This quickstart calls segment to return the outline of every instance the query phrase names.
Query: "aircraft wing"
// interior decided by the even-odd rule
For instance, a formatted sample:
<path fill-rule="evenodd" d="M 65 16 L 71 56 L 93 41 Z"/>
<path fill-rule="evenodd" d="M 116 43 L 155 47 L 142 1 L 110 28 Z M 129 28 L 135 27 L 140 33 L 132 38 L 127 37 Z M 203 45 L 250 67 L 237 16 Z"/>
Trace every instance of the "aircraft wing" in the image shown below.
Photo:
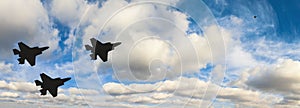
<path fill-rule="evenodd" d="M 21 51 L 22 50 L 28 49 L 31 48 L 22 42 L 19 42 L 18 45 Z"/>
<path fill-rule="evenodd" d="M 31 55 L 26 58 L 26 59 L 31 66 L 34 66 L 35 65 L 35 61 L 36 57 L 35 55 Z"/>
<path fill-rule="evenodd" d="M 43 82 L 47 82 L 51 80 L 53 78 L 51 78 L 45 74 L 43 73 L 41 74 L 40 75 L 40 76 Z"/>
<path fill-rule="evenodd" d="M 99 55 L 103 62 L 106 62 L 108 58 L 108 51 L 104 51 L 103 53 L 99 54 Z"/>
<path fill-rule="evenodd" d="M 93 47 L 95 48 L 98 41 L 94 38 L 91 38 L 90 40 Z"/>
<path fill-rule="evenodd" d="M 53 97 L 56 97 L 57 95 L 57 87 L 55 87 L 48 89 L 48 90 Z"/>

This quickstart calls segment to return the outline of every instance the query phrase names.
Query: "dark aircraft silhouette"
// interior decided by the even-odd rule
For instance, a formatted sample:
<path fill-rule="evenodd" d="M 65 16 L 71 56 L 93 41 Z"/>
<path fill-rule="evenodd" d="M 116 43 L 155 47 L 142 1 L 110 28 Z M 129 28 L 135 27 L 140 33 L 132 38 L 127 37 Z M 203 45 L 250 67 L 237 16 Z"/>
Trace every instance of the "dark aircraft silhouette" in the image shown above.
<path fill-rule="evenodd" d="M 46 95 L 47 93 L 46 91 L 48 90 L 53 97 L 56 97 L 57 95 L 57 88 L 60 86 L 64 85 L 64 81 L 65 82 L 71 79 L 72 78 L 63 78 L 65 79 L 57 78 L 53 79 L 46 75 L 47 74 L 42 73 L 41 75 L 40 73 L 40 76 L 43 82 L 39 81 L 40 80 L 35 80 L 36 86 L 41 86 L 42 89 L 40 90 L 41 94 L 42 95 Z"/>
<path fill-rule="evenodd" d="M 13 49 L 14 56 L 15 55 L 17 55 L 18 54 L 20 58 L 18 58 L 19 64 L 24 64 L 25 60 L 26 59 L 28 63 L 32 66 L 36 65 L 35 64 L 35 62 L 36 56 L 42 54 L 42 50 L 43 51 L 49 48 L 50 47 L 44 47 L 40 48 L 38 47 L 34 47 L 32 48 L 26 45 L 22 42 L 19 42 L 18 45 L 21 51 L 17 50 L 18 49 Z"/>
<path fill-rule="evenodd" d="M 88 45 L 85 45 L 86 50 L 90 51 L 93 53 L 91 54 L 90 55 L 90 56 L 92 60 L 96 60 L 97 59 L 97 55 L 101 58 L 103 62 L 106 62 L 108 58 L 107 55 L 108 57 L 108 52 L 115 49 L 113 48 L 121 44 L 121 42 L 113 43 L 113 44 L 110 42 L 106 43 L 102 43 L 94 38 L 91 38 L 90 40 L 92 44 L 92 46 Z"/>

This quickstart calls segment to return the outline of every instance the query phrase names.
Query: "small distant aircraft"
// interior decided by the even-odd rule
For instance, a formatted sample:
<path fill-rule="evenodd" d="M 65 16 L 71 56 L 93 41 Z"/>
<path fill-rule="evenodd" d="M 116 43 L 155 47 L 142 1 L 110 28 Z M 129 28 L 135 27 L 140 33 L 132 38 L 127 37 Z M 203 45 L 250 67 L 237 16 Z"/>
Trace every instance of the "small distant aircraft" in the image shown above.
<path fill-rule="evenodd" d="M 49 48 L 50 47 L 44 47 L 40 48 L 38 47 L 34 47 L 32 48 L 26 45 L 22 42 L 19 42 L 18 45 L 21 51 L 17 50 L 18 49 L 13 49 L 14 56 L 15 55 L 17 55 L 18 54 L 20 58 L 18 58 L 19 64 L 24 64 L 25 60 L 26 59 L 28 63 L 32 66 L 36 65 L 35 64 L 35 62 L 36 56 L 42 54 L 42 50 L 43 51 Z"/>
<path fill-rule="evenodd" d="M 47 74 L 42 73 L 41 75 L 40 73 L 40 76 L 43 82 L 39 81 L 40 80 L 35 80 L 36 86 L 41 86 L 42 89 L 40 90 L 41 94 L 42 95 L 46 95 L 47 93 L 46 91 L 48 90 L 53 97 L 56 97 L 57 95 L 57 91 L 58 87 L 64 85 L 64 81 L 65 82 L 71 79 L 70 77 L 68 78 L 60 79 L 62 78 L 57 78 L 53 79 L 46 75 Z"/>
<path fill-rule="evenodd" d="M 108 58 L 107 55 L 108 57 L 108 52 L 115 49 L 113 48 L 121 44 L 121 42 L 113 43 L 113 44 L 109 42 L 107 43 L 102 43 L 94 38 L 91 38 L 90 40 L 92 44 L 92 46 L 88 45 L 85 45 L 86 50 L 91 51 L 92 55 L 91 53 L 90 56 L 92 60 L 96 60 L 97 59 L 97 55 L 101 58 L 103 62 L 106 62 Z"/>

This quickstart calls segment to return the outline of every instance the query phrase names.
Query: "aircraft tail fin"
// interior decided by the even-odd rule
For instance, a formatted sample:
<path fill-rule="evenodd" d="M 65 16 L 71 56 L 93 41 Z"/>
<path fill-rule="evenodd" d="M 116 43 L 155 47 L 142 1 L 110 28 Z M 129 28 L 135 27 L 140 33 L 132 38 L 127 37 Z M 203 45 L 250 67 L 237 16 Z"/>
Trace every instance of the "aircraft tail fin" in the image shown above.
<path fill-rule="evenodd" d="M 42 89 L 40 90 L 41 94 L 42 95 L 46 95 L 47 94 L 46 89 Z"/>
<path fill-rule="evenodd" d="M 14 56 L 15 55 L 20 54 L 20 51 L 16 49 L 13 49 Z"/>
<path fill-rule="evenodd" d="M 42 82 L 38 80 L 35 80 L 36 87 L 37 86 L 43 85 L 42 84 Z"/>

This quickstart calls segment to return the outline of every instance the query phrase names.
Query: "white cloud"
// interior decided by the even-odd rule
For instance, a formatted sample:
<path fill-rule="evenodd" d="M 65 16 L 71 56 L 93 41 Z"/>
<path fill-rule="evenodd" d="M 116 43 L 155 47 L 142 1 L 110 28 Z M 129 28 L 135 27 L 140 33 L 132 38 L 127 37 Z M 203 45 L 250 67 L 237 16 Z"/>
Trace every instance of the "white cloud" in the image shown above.
<path fill-rule="evenodd" d="M 254 10 L 251 9 L 249 10 L 245 6 L 245 10 L 238 11 L 238 17 L 232 15 L 228 16 L 218 19 L 219 23 L 225 28 L 230 31 L 231 35 L 229 44 L 227 46 L 227 77 L 229 80 L 238 79 L 240 80 L 234 81 L 233 80 L 232 84 L 240 89 L 250 89 L 254 91 L 248 94 L 256 95 L 253 93 L 262 94 L 269 94 L 278 96 L 283 97 L 283 101 L 275 99 L 274 103 L 270 102 L 265 103 L 265 105 L 272 105 L 272 104 L 276 107 L 292 107 L 292 105 L 298 105 L 299 100 L 296 98 L 287 98 L 291 95 L 297 95 L 299 90 L 298 86 L 299 84 L 297 72 L 297 67 L 298 53 L 298 43 L 287 43 L 278 41 L 274 41 L 266 39 L 265 37 L 276 37 L 275 24 L 273 15 L 266 15 L 260 12 L 254 12 L 261 17 L 259 23 L 251 17 Z M 269 12 L 273 10 L 270 7 L 265 1 L 261 1 L 259 5 L 259 10 L 265 10 Z M 240 107 L 251 105 L 248 103 L 238 104 L 234 103 Z M 260 104 L 253 107 L 261 107 Z M 227 102 L 234 102 L 234 100 L 231 100 Z M 252 11 L 250 12 L 244 13 L 245 11 Z M 265 107 L 271 107 L 269 106 L 262 106 Z M 238 6 L 244 6 L 242 4 Z M 235 93 L 231 94 L 239 95 Z M 254 100 L 256 99 L 252 97 Z M 282 59 L 284 60 L 277 60 Z"/>
<path fill-rule="evenodd" d="M 0 14 L 2 22 L 0 29 L 1 34 L 0 35 L 0 43 L 1 51 L 2 58 L 7 58 L 13 55 L 11 50 L 16 46 L 17 42 L 22 41 L 30 46 L 36 46 L 40 45 L 45 46 L 51 46 L 45 53 L 46 57 L 50 55 L 53 51 L 58 49 L 58 43 L 59 39 L 57 36 L 57 32 L 51 26 L 51 22 L 49 21 L 47 12 L 44 8 L 42 4 L 39 0 L 34 0 L 26 2 L 21 0 L 2 0 L 0 3 Z"/>
<path fill-rule="evenodd" d="M 157 100 L 152 98 L 148 96 L 134 95 L 126 96 L 127 95 L 123 96 L 117 96 L 113 99 L 116 99 L 118 101 L 122 101 L 120 102 L 124 101 L 130 103 L 146 104 L 159 104 L 164 102 L 164 100 Z"/>
<path fill-rule="evenodd" d="M 59 0 L 53 0 L 51 3 L 51 8 L 50 13 L 54 16 L 65 25 L 72 27 L 76 26 L 79 22 L 81 17 L 84 13 L 87 8 L 87 1 L 83 0 L 67 0 L 63 1 Z"/>
<path fill-rule="evenodd" d="M 0 73 L 8 73 L 12 72 L 12 68 L 13 64 L 9 63 L 6 63 L 2 61 L 1 63 L 0 61 Z"/>
<path fill-rule="evenodd" d="M 1 82 L 0 80 L 0 88 L 5 89 L 18 91 L 29 92 L 34 92 L 38 90 L 38 87 L 35 87 L 37 86 L 33 83 L 27 82 L 11 82 L 7 83 L 7 82 L 2 80 Z"/>
<path fill-rule="evenodd" d="M 0 92 L 1 90 L 0 96 L 0 100 L 3 101 L 8 101 L 23 104 L 40 105 L 38 104 L 44 103 L 43 107 L 44 105 L 45 107 L 55 105 L 53 106 L 59 105 L 56 107 L 61 107 L 60 105 L 66 106 L 81 107 L 87 106 L 87 103 L 95 103 L 95 97 L 99 96 L 99 92 L 95 90 L 89 89 L 80 89 L 74 88 L 64 89 L 58 88 L 58 96 L 54 98 L 49 93 L 46 95 L 40 95 L 39 89 L 37 88 L 33 90 L 29 89 L 37 86 L 29 84 L 29 82 L 15 82 L 7 83 L 4 81 L 0 81 Z M 24 89 L 24 87 L 25 86 L 28 88 Z"/>
<path fill-rule="evenodd" d="M 82 44 L 89 44 L 90 37 L 95 37 L 103 41 L 118 41 L 122 40 L 122 45 L 108 55 L 112 62 L 105 63 L 101 63 L 100 60 L 95 61 L 91 61 L 87 53 L 80 47 L 78 53 L 80 58 L 72 63 L 67 63 L 63 65 L 55 65 L 55 69 L 49 68 L 39 69 L 55 76 L 66 75 L 60 71 L 65 71 L 69 74 L 75 73 L 79 88 L 59 89 L 59 95 L 56 99 L 52 99 L 49 95 L 42 97 L 38 93 L 34 94 L 32 92 L 38 92 L 35 85 L 29 82 L 12 82 L 0 81 L 0 88 L 6 90 L 11 90 L 19 92 L 31 92 L 24 97 L 22 93 L 6 92 L 2 92 L 0 96 L 13 98 L 20 97 L 24 98 L 23 102 L 33 103 L 41 99 L 40 103 L 53 102 L 54 104 L 69 103 L 68 105 L 86 105 L 85 98 L 90 105 L 101 106 L 128 107 L 148 107 L 139 104 L 163 104 L 172 105 L 175 107 L 182 106 L 186 104 L 192 107 L 197 107 L 203 99 L 202 98 L 208 83 L 195 78 L 186 78 L 184 77 L 169 79 L 151 84 L 134 84 L 122 85 L 122 83 L 107 83 L 103 85 L 103 89 L 112 96 L 104 96 L 96 90 L 90 88 L 98 88 L 100 76 L 107 71 L 103 68 L 111 67 L 111 64 L 120 63 L 121 68 L 126 68 L 128 61 L 120 59 L 125 58 L 131 53 L 131 63 L 138 68 L 131 67 L 133 74 L 143 80 L 150 78 L 150 80 L 159 80 L 169 77 L 179 76 L 180 72 L 168 71 L 162 74 L 165 68 L 151 68 L 151 61 L 154 62 L 154 67 L 161 63 L 176 67 L 172 70 L 180 70 L 179 63 L 183 64 L 183 70 L 189 72 L 196 72 L 201 68 L 211 61 L 211 49 L 219 60 L 223 59 L 223 43 L 217 43 L 215 39 L 219 38 L 217 31 L 218 27 L 215 25 L 204 27 L 204 32 L 213 37 L 210 44 L 205 37 L 194 33 L 188 36 L 184 33 L 188 28 L 189 23 L 185 14 L 172 10 L 167 10 L 167 7 L 150 4 L 139 5 L 126 8 L 122 12 L 111 19 L 104 29 L 107 34 L 104 36 L 98 36 L 99 30 L 106 22 L 108 18 L 112 15 L 119 9 L 130 4 L 124 0 L 109 0 L 103 3 L 101 9 L 95 4 L 87 4 L 85 0 L 68 1 L 52 0 L 50 13 L 63 23 L 71 27 L 73 32 L 77 24 L 81 21 L 81 25 L 77 29 L 82 29 Z M 278 65 L 264 68 L 258 67 L 254 68 L 259 62 L 255 60 L 253 55 L 266 55 L 273 59 L 281 58 L 286 54 L 296 55 L 300 52 L 296 50 L 290 51 L 282 50 L 281 44 L 274 44 L 268 45 L 264 40 L 250 44 L 258 47 L 254 54 L 248 53 L 239 38 L 243 35 L 240 28 L 244 29 L 245 23 L 250 23 L 242 19 L 232 15 L 227 18 L 231 21 L 226 23 L 230 23 L 240 29 L 225 28 L 221 28 L 224 38 L 224 42 L 227 47 L 229 68 L 243 73 L 240 80 L 234 84 L 241 88 L 231 88 L 227 87 L 221 90 L 217 100 L 236 104 L 237 107 L 249 106 L 254 107 L 270 107 L 269 105 L 274 103 L 280 106 L 299 105 L 299 77 L 298 73 L 299 62 L 291 60 L 283 60 Z M 0 52 L 8 52 L 16 44 L 11 44 L 23 39 L 31 45 L 45 45 L 46 42 L 52 49 L 48 53 L 58 49 L 58 40 L 57 36 L 58 30 L 52 29 L 46 11 L 38 0 L 27 2 L 12 0 L 10 1 L 0 1 L 0 13 L 5 17 L 0 17 L 4 22 L 1 30 L 0 46 L 6 49 Z M 15 79 L 23 78 L 27 80 L 37 76 L 28 76 L 27 73 L 33 68 L 27 68 L 19 73 Z M 178 56 L 168 56 L 173 50 L 174 46 L 181 51 L 191 52 L 188 54 L 182 54 L 181 62 Z M 0 62 L 0 71 L 7 72 L 11 72 L 12 65 L 4 62 Z M 158 39 L 149 39 L 138 44 L 134 42 L 148 36 L 154 36 L 166 41 L 162 41 Z M 217 65 L 214 70 L 221 77 L 224 69 L 221 65 Z M 64 43 L 70 46 L 76 37 L 71 33 L 69 39 Z M 280 99 L 272 93 L 283 94 L 284 100 L 279 103 Z M 124 78 L 129 78 L 128 71 L 122 71 L 126 74 L 118 76 Z M 245 29 L 245 31 L 256 31 L 258 28 Z M 167 0 L 163 2 L 170 2 L 175 5 L 177 1 L 171 1 Z M 295 45 L 288 45 L 284 48 L 292 47 L 296 49 Z M 153 58 L 160 58 L 160 61 L 152 61 Z M 170 22 L 156 18 L 161 17 L 166 19 Z M 132 52 L 126 53 L 125 51 L 132 48 Z M 90 100 L 102 101 L 100 102 L 90 102 Z M 77 96 L 81 94 L 87 96 L 83 97 Z M 143 18 L 154 18 L 150 20 L 144 19 Z M 149 69 L 153 71 L 144 72 Z M 88 88 L 90 89 L 83 89 L 79 87 Z M 141 2 L 137 1 L 132 0 L 132 2 Z M 141 19 L 143 21 L 135 22 Z M 180 38 L 185 36 L 189 38 Z M 120 37 L 116 37 L 120 33 Z M 213 47 L 209 45 L 213 43 Z M 131 106 L 134 104 L 138 106 Z"/>
<path fill-rule="evenodd" d="M 127 5 L 129 3 L 123 0 L 109 0 L 107 1 L 102 3 L 102 7 L 100 8 L 99 8 L 96 6 L 90 6 L 88 12 L 83 16 L 81 16 L 83 21 L 82 21 L 80 25 L 84 25 L 89 24 L 87 27 L 82 30 L 84 33 L 84 37 L 83 35 L 82 41 L 84 44 L 89 43 L 89 39 L 93 37 L 96 37 L 100 31 L 99 31 L 100 29 L 109 18 L 110 17 L 119 9 Z M 78 27 L 77 29 L 79 29 Z"/>
<path fill-rule="evenodd" d="M 152 98 L 159 100 L 168 98 L 173 96 L 173 94 L 161 93 L 154 93 L 152 96 Z"/>
<path fill-rule="evenodd" d="M 170 106 L 177 105 L 182 106 L 186 104 L 194 107 L 200 105 L 202 101 L 206 102 L 206 100 L 202 98 L 205 93 L 211 91 L 205 91 L 208 83 L 195 78 L 187 78 L 183 77 L 175 80 L 167 80 L 162 82 L 158 82 L 153 84 L 133 84 L 125 85 L 117 83 L 107 83 L 102 87 L 108 94 L 112 94 L 113 98 L 107 100 L 113 100 L 119 102 L 138 103 L 149 104 L 168 105 L 172 105 Z M 221 88 L 218 97 L 217 95 L 217 100 L 221 102 L 231 102 L 237 105 L 242 105 L 250 107 L 253 106 L 262 106 L 270 107 L 271 104 L 280 102 L 281 98 L 271 94 L 263 94 L 265 93 L 239 88 Z M 207 102 L 208 105 L 211 102 Z"/>
<path fill-rule="evenodd" d="M 185 96 L 190 97 L 188 96 L 193 96 L 193 94 L 199 98 L 203 95 L 199 92 L 203 93 L 206 91 L 202 90 L 198 90 L 199 89 L 201 88 L 205 88 L 207 85 L 206 83 L 199 80 L 195 78 L 190 78 L 180 77 L 182 78 L 178 78 L 175 80 L 168 80 L 159 82 L 152 84 L 133 84 L 125 85 L 118 83 L 107 83 L 103 85 L 103 89 L 109 94 L 115 95 L 130 94 L 140 93 L 159 92 L 167 92 L 171 93 Z M 194 94 L 196 93 L 200 93 L 198 94 Z M 197 89 L 196 91 L 196 88 L 199 88 Z"/>
<path fill-rule="evenodd" d="M 243 20 L 235 16 L 231 15 L 230 17 L 230 21 L 231 19 L 233 23 L 237 25 L 241 25 L 243 22 Z"/>
<path fill-rule="evenodd" d="M 262 90 L 269 91 L 273 91 L 291 93 L 300 93 L 299 91 L 300 89 L 299 85 L 300 83 L 300 73 L 299 75 L 300 67 L 300 62 L 298 61 L 294 61 L 290 59 L 286 59 L 288 60 L 278 60 L 280 61 L 276 64 L 270 67 L 263 68 L 256 70 L 258 72 L 252 72 L 252 75 L 248 77 L 248 79 L 245 83 L 250 87 L 256 88 Z"/>
<path fill-rule="evenodd" d="M 244 51 L 242 47 L 240 45 L 236 45 L 229 49 L 230 52 L 227 57 L 228 61 L 229 61 L 227 65 L 231 68 L 239 68 L 237 69 L 246 68 L 250 68 L 255 66 L 259 64 L 258 63 L 254 58 L 251 53 Z"/>
<path fill-rule="evenodd" d="M 85 89 L 75 88 L 70 88 L 68 89 L 69 93 L 76 95 L 80 94 L 85 95 L 96 95 L 100 93 L 96 90 Z"/>
<path fill-rule="evenodd" d="M 27 94 L 22 96 L 22 98 L 25 100 L 21 103 L 29 104 L 28 103 L 34 104 L 33 105 L 41 103 L 46 103 L 45 106 L 62 105 L 63 103 L 63 106 L 73 106 L 80 107 L 87 106 L 85 102 L 89 100 L 84 100 L 82 96 L 71 96 L 64 94 L 58 94 L 58 96 L 54 98 L 50 95 L 42 96 L 38 93 L 33 94 L 32 92 L 31 94 Z"/>
<path fill-rule="evenodd" d="M 194 34 L 187 35 L 185 32 L 188 29 L 184 27 L 175 28 L 177 27 L 175 26 L 163 21 L 154 19 L 154 20 L 142 22 L 129 27 L 116 39 L 122 42 L 122 46 L 118 47 L 112 54 L 112 63 L 114 67 L 114 70 L 120 80 L 124 80 L 122 78 L 133 80 L 139 79 L 143 81 L 160 80 L 164 78 L 170 78 L 175 77 L 181 74 L 199 72 L 199 69 L 205 67 L 207 63 L 212 63 L 212 54 L 211 50 L 214 49 L 215 61 L 220 61 L 224 60 L 224 51 L 222 54 L 221 52 L 225 45 L 221 43 L 209 43 L 205 37 Z M 155 75 L 155 73 L 151 73 L 151 64 L 153 59 L 157 59 L 158 63 L 155 65 L 164 65 L 168 67 L 162 74 L 158 71 L 159 75 Z M 205 29 L 205 32 L 210 35 L 216 36 L 218 34 L 213 34 L 217 31 L 217 26 L 213 25 Z M 175 16 L 180 21 L 185 21 L 185 23 L 178 23 L 184 26 L 188 26 L 187 16 L 181 15 Z M 175 19 L 169 19 L 172 23 L 177 24 L 177 20 L 173 21 Z M 210 47 L 210 44 L 216 44 L 214 48 Z M 135 68 L 135 66 L 139 68 Z M 159 40 L 161 41 L 154 41 Z M 217 64 L 221 62 L 216 63 Z"/>
<path fill-rule="evenodd" d="M 251 47 L 255 48 L 255 50 L 249 51 L 251 54 L 257 57 L 261 57 L 265 59 L 260 60 L 267 63 L 268 63 L 276 61 L 278 59 L 291 59 L 298 60 L 299 58 L 299 52 L 300 46 L 299 48 L 299 43 L 288 43 L 275 41 L 264 39 L 266 38 L 263 38 L 256 41 L 251 41 L 247 44 L 245 44 L 246 49 L 247 48 L 251 45 L 250 49 Z"/>
<path fill-rule="evenodd" d="M 275 64 L 271 65 L 259 66 L 253 69 L 248 70 L 244 72 L 243 73 L 239 80 L 235 81 L 233 84 L 239 87 L 245 88 L 249 88 L 255 90 L 267 93 L 282 95 L 283 99 L 279 104 L 279 102 L 277 103 L 280 107 L 280 103 L 290 105 L 299 105 L 300 99 L 296 97 L 300 94 L 299 90 L 300 90 L 299 86 L 300 84 L 300 73 L 299 75 L 300 67 L 300 62 L 289 59 L 279 59 Z M 291 96 L 291 95 L 295 95 L 295 96 Z"/>
<path fill-rule="evenodd" d="M 100 29 L 106 23 L 104 30 L 106 35 L 99 38 L 102 41 L 121 41 L 123 46 L 118 46 L 114 52 L 110 52 L 108 57 L 115 69 L 116 76 L 114 77 L 120 80 L 124 80 L 128 79 L 133 80 L 144 80 L 148 79 L 148 81 L 159 80 L 166 78 L 173 78 L 183 73 L 180 72 L 199 72 L 199 69 L 205 66 L 209 61 L 206 57 L 210 57 L 210 49 L 208 43 L 205 38 L 196 34 L 192 34 L 194 38 L 186 38 L 191 36 L 186 36 L 185 30 L 188 30 L 189 22 L 186 15 L 180 12 L 173 10 L 171 10 L 167 7 L 162 5 L 146 4 L 135 5 L 130 7 L 125 8 L 117 14 L 115 12 L 121 8 L 128 5 L 127 1 L 119 0 L 110 0 L 103 3 L 101 8 L 99 8 L 95 5 L 90 5 L 84 16 L 80 25 L 77 29 L 83 32 L 82 44 L 90 44 L 89 38 L 93 37 L 97 37 Z M 78 54 L 80 59 L 84 56 L 89 55 L 85 51 L 83 45 L 78 48 L 75 47 L 76 52 L 74 53 Z M 141 40 L 140 43 L 135 43 L 140 39 L 151 36 L 159 38 L 153 40 L 149 39 Z M 127 74 L 128 70 L 128 64 L 130 62 L 131 75 Z M 213 33 L 215 29 L 208 29 L 214 27 L 208 27 L 207 32 Z M 125 59 L 129 56 L 136 59 L 131 59 L 129 62 Z M 97 69 L 104 63 L 96 63 Z M 150 64 L 155 65 L 152 70 Z M 124 30 L 120 36 L 117 34 Z M 81 5 L 78 5 L 80 13 Z M 138 64 L 140 68 L 134 68 Z M 155 49 L 153 45 L 159 46 Z M 140 49 L 137 47 L 142 47 L 146 49 Z M 85 70 L 78 70 L 84 72 L 88 72 Z M 96 65 L 88 65 L 88 67 L 94 66 Z M 108 18 L 115 14 L 111 19 Z M 150 17 L 152 19 L 143 19 Z M 72 41 L 68 40 L 68 44 Z M 152 41 L 158 43 L 151 43 Z M 157 53 L 150 53 L 154 51 Z M 180 52 L 176 52 L 177 49 Z M 172 56 L 167 56 L 171 54 Z M 144 56 L 137 56 L 142 55 Z M 155 68 L 160 67 L 162 68 Z"/>
<path fill-rule="evenodd" d="M 19 97 L 19 94 L 18 93 L 8 92 L 2 92 L 0 95 L 2 97 L 9 97 L 14 98 Z"/>
<path fill-rule="evenodd" d="M 221 89 L 218 96 L 217 95 L 217 99 L 221 100 L 224 99 L 223 101 L 227 101 L 232 102 L 238 104 L 242 104 L 240 105 L 247 104 L 253 106 L 255 106 L 255 104 L 263 105 L 268 106 L 274 103 L 279 103 L 281 100 L 281 98 L 274 95 L 267 95 L 261 92 L 253 91 L 240 88 L 225 88 Z"/>
<path fill-rule="evenodd" d="M 184 64 L 183 69 L 188 72 L 198 72 L 200 68 L 205 66 L 205 64 L 211 60 L 205 57 L 210 57 L 209 45 L 205 38 L 196 34 L 191 34 L 191 36 L 186 36 L 185 32 L 188 28 L 189 21 L 187 21 L 187 17 L 185 14 L 172 10 L 172 11 L 163 6 L 150 4 L 140 5 L 127 8 L 110 20 L 110 21 L 103 30 L 107 33 L 105 35 L 98 38 L 102 41 L 121 41 L 123 46 L 118 46 L 115 51 L 111 52 L 108 59 L 112 59 L 112 65 L 117 65 L 114 63 L 120 63 L 119 66 L 125 70 L 128 62 L 122 59 L 126 59 L 129 53 L 129 49 L 133 48 L 132 57 L 138 57 L 141 59 L 133 59 L 132 63 L 137 63 L 132 66 L 137 64 L 146 69 L 139 69 L 141 70 L 148 69 L 149 62 L 155 57 L 162 58 L 158 63 L 162 61 L 174 67 L 177 72 L 169 73 L 169 77 L 173 75 L 178 75 L 180 68 L 179 63 Z M 105 92 L 106 90 L 109 94 L 118 95 L 127 94 L 146 93 L 153 92 L 157 86 L 162 85 L 156 92 L 175 92 L 179 96 L 187 97 L 192 96 L 199 98 L 203 96 L 201 93 L 205 92 L 194 90 L 195 86 L 190 87 L 189 85 L 195 83 L 202 83 L 193 78 L 193 81 L 184 81 L 184 84 L 176 84 L 180 81 L 169 81 L 156 83 L 153 85 L 149 84 L 145 86 L 145 85 L 134 84 L 124 87 L 120 84 L 114 83 L 107 83 L 103 85 Z M 107 19 L 118 9 L 129 4 L 125 1 L 116 1 L 110 0 L 102 4 L 102 8 L 99 9 L 94 6 L 90 6 L 82 24 L 80 25 L 84 26 L 89 25 L 85 28 L 78 28 L 83 30 L 82 44 L 90 44 L 89 39 L 92 37 L 97 37 L 97 34 Z M 97 63 L 101 60 L 96 61 L 93 65 L 87 55 L 84 51 L 81 45 L 75 53 L 79 55 L 79 59 L 75 59 L 75 68 L 81 78 L 80 85 L 86 86 L 83 82 L 86 80 L 91 78 L 90 75 L 94 78 L 97 77 L 97 73 L 91 74 L 91 72 L 97 70 L 94 66 L 99 67 L 106 63 Z M 158 98 L 168 98 L 168 96 L 162 96 L 160 97 L 156 95 L 151 98 L 145 97 L 141 97 L 135 100 L 133 99 L 129 99 L 130 102 L 137 103 L 150 102 L 159 103 Z M 181 55 L 183 61 L 169 57 L 165 57 L 173 50 L 172 45 L 182 52 L 194 52 L 192 53 L 186 53 Z M 206 28 L 206 32 L 217 37 L 215 31 L 219 28 L 215 25 Z M 136 41 L 145 37 L 149 37 L 150 36 L 156 36 L 158 39 L 147 39 L 138 44 L 134 43 Z M 143 77 L 149 73 L 134 70 L 139 73 L 132 73 Z M 145 19 L 139 22 L 134 22 L 147 17 L 151 16 L 153 19 L 149 20 Z M 121 35 L 117 38 L 118 33 L 122 30 L 124 30 Z M 171 44 L 159 40 L 159 38 L 163 40 L 168 40 Z M 96 82 L 99 80 L 93 79 L 93 81 L 89 80 L 86 82 Z M 155 49 L 154 50 L 154 45 L 162 45 Z M 165 21 L 156 17 L 161 17 L 169 21 Z M 142 47 L 149 51 L 139 49 L 138 47 Z M 219 43 L 215 46 L 223 46 L 223 44 Z M 201 60 L 198 65 L 197 56 Z M 114 76 L 119 77 L 128 78 L 128 76 Z M 202 101 L 197 100 L 193 103 L 198 103 Z M 164 76 L 160 76 L 159 80 L 165 77 Z M 220 54 L 218 58 L 221 58 L 222 54 Z M 157 78 L 153 73 L 153 78 Z M 119 54 L 118 57 L 113 54 Z M 128 75 L 128 71 L 122 71 L 127 73 Z M 177 93 L 177 85 L 179 89 Z M 196 50 L 201 53 L 196 53 Z M 160 54 L 154 52 L 161 52 Z M 140 57 L 137 55 L 144 55 Z M 89 73 L 88 77 L 85 76 Z M 154 41 L 157 44 L 153 44 Z M 219 49 L 224 47 L 218 47 Z M 217 48 L 215 51 L 219 51 Z M 207 86 L 205 83 L 203 86 Z"/>

